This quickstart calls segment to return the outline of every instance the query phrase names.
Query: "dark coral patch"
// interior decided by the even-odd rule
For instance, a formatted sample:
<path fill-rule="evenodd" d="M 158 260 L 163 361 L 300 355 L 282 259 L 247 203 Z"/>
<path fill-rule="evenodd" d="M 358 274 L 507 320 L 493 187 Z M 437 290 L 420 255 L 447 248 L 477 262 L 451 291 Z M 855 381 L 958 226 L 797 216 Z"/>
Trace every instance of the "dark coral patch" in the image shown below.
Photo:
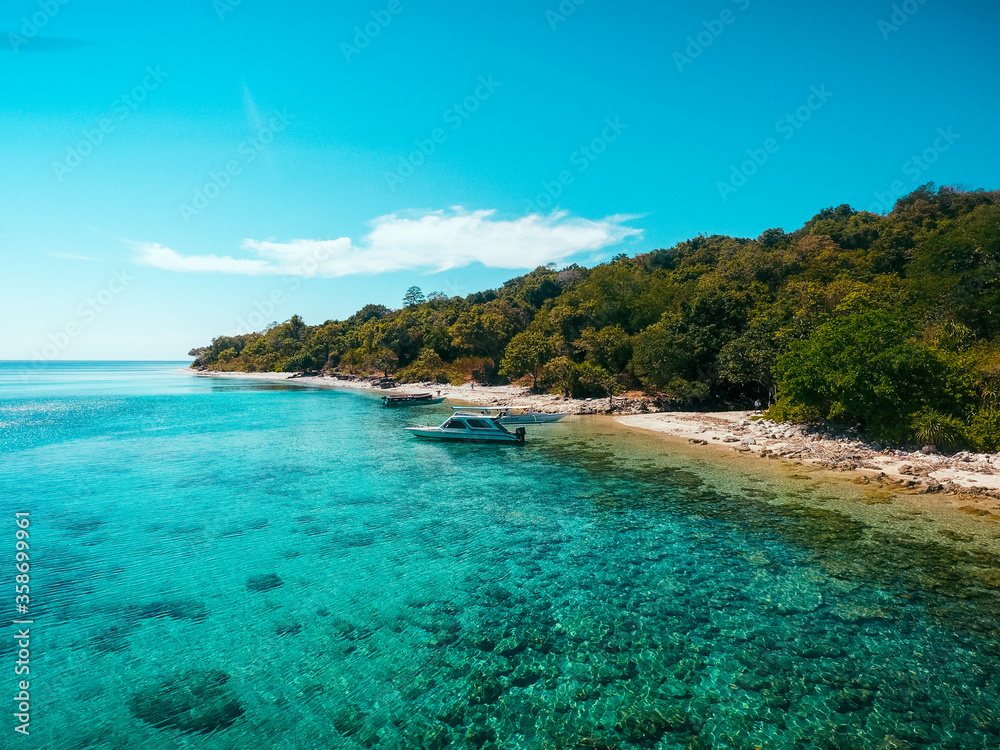
<path fill-rule="evenodd" d="M 129 708 L 137 718 L 158 729 L 175 729 L 188 734 L 207 734 L 228 728 L 245 712 L 235 694 L 226 685 L 230 676 L 219 670 L 185 672 L 151 686 L 135 694 L 129 701 Z"/>

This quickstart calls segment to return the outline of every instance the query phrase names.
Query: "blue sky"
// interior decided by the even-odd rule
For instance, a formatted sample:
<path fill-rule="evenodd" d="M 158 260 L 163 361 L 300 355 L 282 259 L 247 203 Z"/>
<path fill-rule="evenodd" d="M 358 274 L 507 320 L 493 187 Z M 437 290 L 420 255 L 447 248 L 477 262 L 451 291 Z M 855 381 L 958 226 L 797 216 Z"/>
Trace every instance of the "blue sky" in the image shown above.
<path fill-rule="evenodd" d="M 823 207 L 845 203 L 877 211 L 924 182 L 1000 188 L 998 41 L 1000 10 L 995 2 L 924 0 L 824 4 L 726 0 L 687 3 L 513 0 L 500 6 L 409 0 L 277 3 L 270 0 L 178 0 L 168 5 L 76 0 L 10 1 L 0 13 L 0 147 L 4 168 L 0 199 L 0 359 L 179 359 L 214 336 L 301 314 L 310 324 L 347 316 L 369 301 L 396 307 L 410 285 L 455 295 L 492 287 L 541 263 L 585 263 L 665 247 L 702 232 L 754 237 L 769 227 L 796 228 Z"/>

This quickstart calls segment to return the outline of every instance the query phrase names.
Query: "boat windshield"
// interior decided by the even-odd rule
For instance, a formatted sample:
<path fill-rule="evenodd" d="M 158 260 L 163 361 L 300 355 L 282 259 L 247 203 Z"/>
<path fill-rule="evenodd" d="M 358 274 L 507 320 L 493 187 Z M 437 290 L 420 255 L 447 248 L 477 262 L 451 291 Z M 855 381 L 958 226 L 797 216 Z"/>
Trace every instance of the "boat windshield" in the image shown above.
<path fill-rule="evenodd" d="M 463 421 L 459 420 L 451 419 L 446 422 L 443 426 L 443 428 L 448 429 L 466 429 L 466 425 Z"/>

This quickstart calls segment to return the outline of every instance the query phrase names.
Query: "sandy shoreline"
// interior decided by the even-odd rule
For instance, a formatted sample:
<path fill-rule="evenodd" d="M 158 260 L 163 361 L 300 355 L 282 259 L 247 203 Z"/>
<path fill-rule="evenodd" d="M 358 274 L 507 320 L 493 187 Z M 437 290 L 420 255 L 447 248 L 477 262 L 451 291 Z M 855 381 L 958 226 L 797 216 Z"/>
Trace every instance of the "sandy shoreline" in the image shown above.
<path fill-rule="evenodd" d="M 626 405 L 635 413 L 607 415 L 625 428 L 652 432 L 662 439 L 702 446 L 708 451 L 726 450 L 818 469 L 826 469 L 841 473 L 846 481 L 901 494 L 944 495 L 947 501 L 970 515 L 1000 521 L 1000 454 L 959 453 L 952 455 L 891 450 L 856 439 L 831 437 L 800 426 L 753 419 L 753 412 L 673 412 L 637 413 L 642 406 L 633 402 Z M 578 414 L 607 414 L 608 399 L 569 400 L 558 396 L 532 394 L 518 387 L 433 384 L 413 384 L 383 390 L 364 381 L 341 380 L 325 376 L 300 376 L 294 373 L 201 372 L 181 370 L 195 376 L 250 379 L 326 388 L 342 388 L 374 391 L 380 394 L 428 392 L 467 404 L 521 406 L 543 412 L 563 411 Z"/>
<path fill-rule="evenodd" d="M 201 377 L 249 379 L 276 382 L 286 382 L 297 385 L 371 391 L 381 394 L 428 393 L 466 403 L 485 406 L 496 405 L 530 408 L 544 412 L 571 412 L 575 414 L 590 414 L 606 412 L 608 399 L 567 400 L 559 396 L 543 394 L 534 394 L 515 386 L 493 386 L 434 384 L 407 384 L 403 386 L 383 389 L 362 380 L 342 380 L 327 376 L 301 376 L 296 373 L 280 373 L 276 372 L 260 373 L 198 371 L 184 369 L 178 371 Z"/>

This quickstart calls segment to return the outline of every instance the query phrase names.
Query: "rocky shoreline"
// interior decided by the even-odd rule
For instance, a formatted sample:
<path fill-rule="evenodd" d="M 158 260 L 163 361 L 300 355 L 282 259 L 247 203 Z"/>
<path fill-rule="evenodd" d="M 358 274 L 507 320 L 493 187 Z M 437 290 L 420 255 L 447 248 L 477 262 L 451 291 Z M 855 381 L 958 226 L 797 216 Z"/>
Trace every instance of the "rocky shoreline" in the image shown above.
<path fill-rule="evenodd" d="M 980 454 L 963 452 L 947 455 L 928 445 L 918 451 L 906 451 L 866 442 L 855 434 L 838 433 L 817 427 L 778 423 L 764 419 L 752 412 L 682 413 L 675 412 L 615 418 L 619 422 L 630 427 L 651 430 L 684 439 L 695 445 L 711 445 L 764 458 L 785 460 L 814 467 L 852 474 L 849 478 L 854 484 L 884 486 L 888 491 L 910 494 L 941 493 L 994 500 L 1000 499 L 1000 454 Z M 993 503 L 994 509 L 1000 512 L 1000 504 Z"/>

